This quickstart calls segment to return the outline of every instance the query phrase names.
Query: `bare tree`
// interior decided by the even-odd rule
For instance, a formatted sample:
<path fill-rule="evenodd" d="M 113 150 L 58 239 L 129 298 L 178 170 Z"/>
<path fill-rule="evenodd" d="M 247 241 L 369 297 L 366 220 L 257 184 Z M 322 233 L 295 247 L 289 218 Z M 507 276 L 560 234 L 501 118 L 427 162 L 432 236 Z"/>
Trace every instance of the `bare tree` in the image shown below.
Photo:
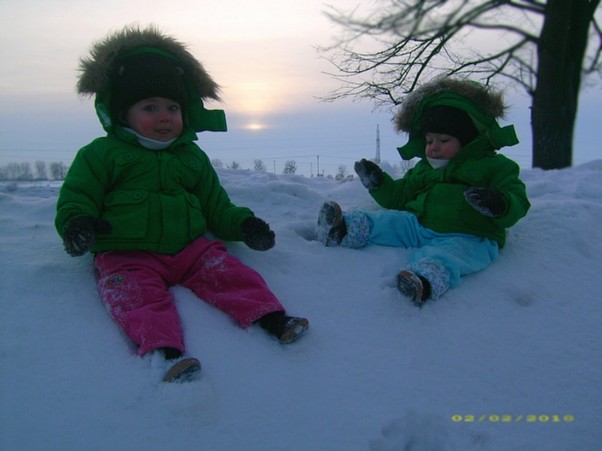
<path fill-rule="evenodd" d="M 342 83 L 326 100 L 335 100 L 347 97 L 369 99 L 379 108 L 398 105 L 405 94 L 437 75 L 468 77 L 489 84 L 494 80 L 521 87 L 530 95 L 532 102 L 531 116 L 533 136 L 533 166 L 548 169 L 567 167 L 572 164 L 572 142 L 582 75 L 602 73 L 602 31 L 595 16 L 599 0 L 381 0 L 381 5 L 366 18 L 357 18 L 357 11 L 346 13 L 332 8 L 326 15 L 346 31 L 333 46 L 320 49 L 337 70 L 332 75 Z"/>
<path fill-rule="evenodd" d="M 49 166 L 49 170 L 51 179 L 54 180 L 64 180 L 65 177 L 67 173 L 68 168 L 67 167 L 63 162 L 51 162 Z"/>
<path fill-rule="evenodd" d="M 19 180 L 21 171 L 18 163 L 11 162 L 6 165 L 2 167 L 2 180 Z"/>
<path fill-rule="evenodd" d="M 33 174 L 31 167 L 31 164 L 28 162 L 23 162 L 19 164 L 19 170 L 20 172 L 18 180 L 28 181 L 32 181 L 34 179 Z"/>
<path fill-rule="evenodd" d="M 46 180 L 48 176 L 47 175 L 46 161 L 36 161 L 35 164 L 35 179 L 40 180 Z"/>
<path fill-rule="evenodd" d="M 293 174 L 296 172 L 297 168 L 297 164 L 295 160 L 287 160 L 285 163 L 283 171 L 284 174 Z"/>
<path fill-rule="evenodd" d="M 259 159 L 255 159 L 254 162 L 254 168 L 255 172 L 265 173 L 266 171 L 266 167 L 263 161 Z"/>
<path fill-rule="evenodd" d="M 211 165 L 215 168 L 222 168 L 224 167 L 223 162 L 219 159 L 212 159 L 211 161 Z"/>
<path fill-rule="evenodd" d="M 335 177 L 336 180 L 343 180 L 346 176 L 346 166 L 342 164 L 338 167 Z"/>

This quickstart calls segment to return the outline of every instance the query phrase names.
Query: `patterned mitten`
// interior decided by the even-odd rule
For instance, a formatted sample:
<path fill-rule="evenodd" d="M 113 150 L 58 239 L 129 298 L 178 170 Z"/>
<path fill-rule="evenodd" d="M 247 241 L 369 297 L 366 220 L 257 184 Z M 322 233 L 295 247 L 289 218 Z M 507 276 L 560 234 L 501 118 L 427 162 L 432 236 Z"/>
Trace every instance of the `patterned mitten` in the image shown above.
<path fill-rule="evenodd" d="M 249 248 L 260 251 L 268 250 L 275 245 L 275 233 L 272 231 L 267 223 L 261 219 L 256 217 L 250 217 L 245 219 L 241 225 L 241 231 L 243 236 L 242 240 Z"/>
<path fill-rule="evenodd" d="M 503 195 L 498 191 L 491 188 L 481 187 L 471 187 L 465 190 L 464 194 L 466 201 L 482 215 L 494 218 L 502 216 L 507 211 L 507 203 Z"/>
<path fill-rule="evenodd" d="M 67 253 L 72 256 L 80 256 L 86 253 L 94 244 L 96 234 L 103 234 L 110 233 L 112 229 L 111 225 L 107 221 L 90 216 L 79 216 L 70 220 L 65 226 L 63 235 L 64 243 L 64 247 Z"/>
<path fill-rule="evenodd" d="M 368 189 L 373 189 L 377 188 L 383 183 L 384 177 L 382 169 L 377 165 L 373 162 L 365 159 L 355 162 L 354 168 L 362 184 Z"/>

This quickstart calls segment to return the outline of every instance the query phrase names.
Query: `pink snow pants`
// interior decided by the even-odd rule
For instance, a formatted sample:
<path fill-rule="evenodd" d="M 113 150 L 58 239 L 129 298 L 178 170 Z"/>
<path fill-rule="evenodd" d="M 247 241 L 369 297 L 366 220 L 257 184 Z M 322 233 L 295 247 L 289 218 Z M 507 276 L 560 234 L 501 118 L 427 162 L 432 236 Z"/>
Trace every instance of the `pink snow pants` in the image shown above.
<path fill-rule="evenodd" d="M 178 313 L 169 287 L 179 284 L 189 289 L 200 298 L 229 314 L 244 328 L 268 313 L 285 310 L 281 304 L 258 273 L 227 252 L 225 246 L 220 242 L 200 237 L 180 252 L 172 255 L 141 251 L 113 251 L 98 253 L 95 258 L 95 265 L 99 272 L 98 287 L 103 302 L 114 319 L 138 348 L 137 353 L 141 355 L 158 348 L 167 347 L 185 351 L 183 334 Z"/>

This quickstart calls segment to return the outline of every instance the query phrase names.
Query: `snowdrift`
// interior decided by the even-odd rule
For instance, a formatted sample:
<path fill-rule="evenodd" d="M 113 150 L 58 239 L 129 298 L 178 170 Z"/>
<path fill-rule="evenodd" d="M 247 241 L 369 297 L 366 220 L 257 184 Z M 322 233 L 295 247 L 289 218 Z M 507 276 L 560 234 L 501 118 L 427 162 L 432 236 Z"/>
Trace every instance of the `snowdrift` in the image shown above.
<path fill-rule="evenodd" d="M 53 225 L 58 183 L 0 184 L 0 334 L 0 450 L 403 450 L 595 450 L 602 442 L 600 426 L 602 310 L 598 284 L 602 261 L 602 160 L 562 171 L 523 170 L 532 206 L 531 213 L 509 232 L 507 245 L 491 268 L 470 277 L 438 301 L 418 309 L 396 292 L 392 279 L 411 251 L 376 247 L 359 250 L 327 248 L 315 241 L 314 224 L 322 202 L 333 198 L 345 208 L 378 209 L 358 180 L 338 183 L 328 179 L 219 169 L 220 178 L 235 203 L 249 206 L 277 232 L 277 247 L 267 252 L 254 252 L 240 243 L 227 243 L 230 250 L 263 275 L 291 314 L 305 316 L 312 322 L 308 334 L 295 344 L 281 346 L 258 328 L 242 330 L 223 314 L 179 287 L 174 288 L 186 335 L 188 353 L 203 361 L 201 380 L 181 385 L 162 384 L 150 360 L 138 357 L 101 305 L 96 290 L 90 255 L 73 259 L 64 252 Z"/>

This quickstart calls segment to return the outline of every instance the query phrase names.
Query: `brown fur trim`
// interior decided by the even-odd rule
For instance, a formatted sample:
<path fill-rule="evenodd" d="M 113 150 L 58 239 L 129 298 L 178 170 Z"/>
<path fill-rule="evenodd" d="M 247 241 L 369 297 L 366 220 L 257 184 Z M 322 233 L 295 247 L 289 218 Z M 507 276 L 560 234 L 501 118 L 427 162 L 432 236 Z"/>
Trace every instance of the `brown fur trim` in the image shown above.
<path fill-rule="evenodd" d="M 399 110 L 394 119 L 395 128 L 399 132 L 410 132 L 412 127 L 414 117 L 418 110 L 422 101 L 429 96 L 443 92 L 453 92 L 466 98 L 486 114 L 494 118 L 503 118 L 506 108 L 503 99 L 503 94 L 491 87 L 467 80 L 456 79 L 447 77 L 439 77 L 423 85 L 407 95 L 403 101 Z"/>
<path fill-rule="evenodd" d="M 136 26 L 128 26 L 93 44 L 90 50 L 89 56 L 81 58 L 79 67 L 80 73 L 77 84 L 77 92 L 81 95 L 91 95 L 109 91 L 111 72 L 116 61 L 125 53 L 140 47 L 153 47 L 167 52 L 176 57 L 195 88 L 201 99 L 211 98 L 219 101 L 219 87 L 200 63 L 187 49 L 185 45 L 175 39 L 160 32 L 156 27 L 152 26 L 142 29 Z"/>

